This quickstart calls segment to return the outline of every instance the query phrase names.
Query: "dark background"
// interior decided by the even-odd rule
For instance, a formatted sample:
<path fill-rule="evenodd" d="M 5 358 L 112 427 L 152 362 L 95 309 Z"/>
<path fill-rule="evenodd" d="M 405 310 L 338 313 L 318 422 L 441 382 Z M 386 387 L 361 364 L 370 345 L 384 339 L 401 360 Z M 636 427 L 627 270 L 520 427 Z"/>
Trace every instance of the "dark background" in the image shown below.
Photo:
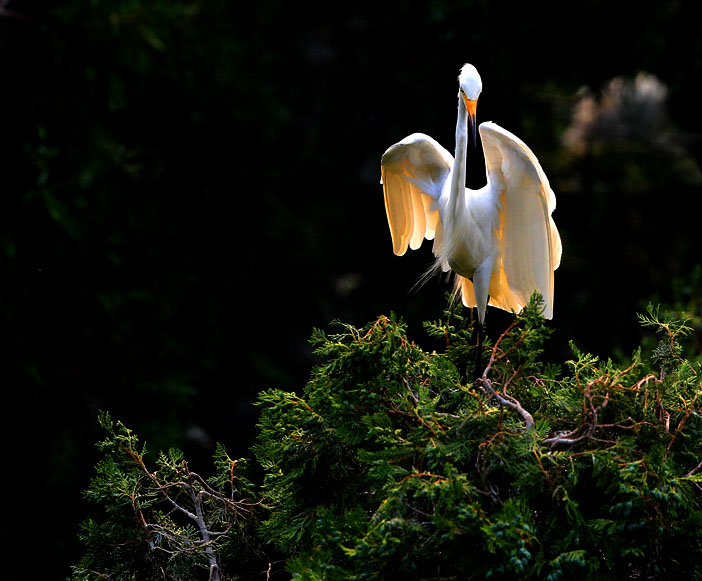
<path fill-rule="evenodd" d="M 264 388 L 302 389 L 313 361 L 307 340 L 314 326 L 326 328 L 334 318 L 360 326 L 381 314 L 398 313 L 409 323 L 411 339 L 426 340 L 420 321 L 441 317 L 447 286 L 437 278 L 414 293 L 409 290 L 431 261 L 429 245 L 398 259 L 392 253 L 379 182 L 379 160 L 385 148 L 410 133 L 422 130 L 453 150 L 458 70 L 465 61 L 477 66 L 484 80 L 478 118 L 497 122 L 525 140 L 539 158 L 558 198 L 555 217 L 564 243 L 563 263 L 556 276 L 555 331 L 547 356 L 558 362 L 569 357 L 568 340 L 599 356 L 628 355 L 640 341 L 636 315 L 651 298 L 670 302 L 700 258 L 702 35 L 699 10 L 671 0 L 647 4 L 595 1 L 534 3 L 417 1 L 318 3 L 268 0 L 245 3 L 197 0 L 32 3 L 2 0 L 0 4 L 0 314 L 4 424 L 2 546 L 8 551 L 2 567 L 8 578 L 64 578 L 81 553 L 75 534 L 91 507 L 81 497 L 97 460 L 97 411 L 103 408 L 138 432 L 153 451 L 177 445 L 205 470 L 214 442 L 223 441 L 233 456 L 249 456 L 256 418 L 255 395 Z M 655 76 L 667 90 L 665 100 L 634 96 L 615 104 L 600 95 L 613 77 L 628 82 L 641 71 Z M 596 108 L 579 149 L 570 142 L 589 93 Z M 483 185 L 481 148 L 469 155 L 469 186 Z M 494 333 L 505 320 L 492 309 L 487 320 Z"/>

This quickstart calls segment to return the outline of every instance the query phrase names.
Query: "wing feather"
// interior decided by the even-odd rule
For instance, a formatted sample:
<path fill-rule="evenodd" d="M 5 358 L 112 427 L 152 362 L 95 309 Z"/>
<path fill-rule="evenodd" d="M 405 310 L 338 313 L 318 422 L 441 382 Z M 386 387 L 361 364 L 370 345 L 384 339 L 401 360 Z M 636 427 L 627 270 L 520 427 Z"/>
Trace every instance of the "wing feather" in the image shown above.
<path fill-rule="evenodd" d="M 393 250 L 396 255 L 403 255 L 409 248 L 418 249 L 424 239 L 432 240 L 440 231 L 438 204 L 443 186 L 450 173 L 454 157 L 431 137 L 420 133 L 415 133 L 392 146 L 382 155 L 381 166 L 381 180 L 383 185 L 386 211 L 393 244 Z"/>
<path fill-rule="evenodd" d="M 528 147 L 518 138 L 494 123 L 486 122 L 479 127 L 484 150 L 489 184 L 499 194 L 500 208 L 500 223 L 497 235 L 501 254 L 493 269 L 490 287 L 490 304 L 506 310 L 518 312 L 526 305 L 533 291 L 538 290 L 545 300 L 544 316 L 549 320 L 553 315 L 554 271 L 559 265 L 562 250 L 560 236 L 551 215 L 556 205 L 555 196 L 537 159 Z"/>

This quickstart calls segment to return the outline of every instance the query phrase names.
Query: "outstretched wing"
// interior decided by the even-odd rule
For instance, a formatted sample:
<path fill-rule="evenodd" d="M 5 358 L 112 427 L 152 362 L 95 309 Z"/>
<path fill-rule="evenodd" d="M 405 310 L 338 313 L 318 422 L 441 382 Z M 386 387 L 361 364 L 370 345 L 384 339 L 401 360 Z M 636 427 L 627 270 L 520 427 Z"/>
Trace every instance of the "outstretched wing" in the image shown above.
<path fill-rule="evenodd" d="M 490 286 L 490 304 L 506 310 L 520 311 L 527 303 L 532 293 L 537 290 L 545 300 L 544 317 L 551 320 L 553 314 L 554 270 L 559 266 L 562 250 L 560 236 L 551 215 L 556 205 L 555 196 L 537 159 L 528 147 L 517 137 L 494 123 L 484 122 L 479 127 L 485 156 L 489 186 L 496 189 L 499 194 L 500 206 L 500 224 L 497 237 L 500 248 L 500 257 L 494 266 Z"/>
<path fill-rule="evenodd" d="M 416 132 L 392 146 L 382 155 L 381 166 L 381 181 L 383 185 L 386 211 L 392 238 L 394 254 L 403 255 L 409 247 L 417 250 L 424 238 L 432 240 L 440 229 L 438 204 L 442 189 L 453 164 L 453 158 L 449 152 L 429 136 Z"/>

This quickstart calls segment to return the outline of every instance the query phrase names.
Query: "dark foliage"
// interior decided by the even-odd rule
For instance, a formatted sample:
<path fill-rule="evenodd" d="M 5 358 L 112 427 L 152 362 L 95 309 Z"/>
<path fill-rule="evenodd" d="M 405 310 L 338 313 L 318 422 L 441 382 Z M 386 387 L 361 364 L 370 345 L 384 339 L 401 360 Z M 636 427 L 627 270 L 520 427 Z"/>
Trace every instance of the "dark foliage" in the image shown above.
<path fill-rule="evenodd" d="M 393 317 L 382 317 L 361 329 L 342 323 L 334 334 L 316 331 L 312 339 L 321 361 L 301 395 L 274 389 L 259 394 L 262 413 L 254 452 L 264 476 L 256 492 L 244 479 L 246 503 L 239 486 L 233 486 L 234 465 L 220 447 L 217 458 L 220 475 L 211 485 L 237 492 L 227 500 L 245 511 L 219 511 L 212 527 L 224 530 L 231 543 L 203 542 L 194 528 L 181 548 L 171 538 L 186 536 L 165 514 L 153 525 L 155 507 L 191 486 L 182 476 L 187 467 L 178 451 L 159 457 L 159 473 L 147 471 L 129 433 L 123 427 L 101 446 L 108 452 L 88 493 L 107 508 L 107 521 L 85 523 L 83 538 L 89 549 L 75 579 L 132 579 L 125 571 L 137 571 L 166 555 L 158 579 L 194 578 L 205 546 L 223 578 L 237 578 L 247 564 L 261 578 L 276 578 L 283 567 L 296 578 L 321 580 L 374 579 L 666 579 L 674 575 L 702 579 L 702 389 L 700 364 L 686 359 L 686 338 L 693 329 L 677 317 L 650 307 L 640 322 L 657 330 L 661 340 L 649 354 L 636 351 L 627 363 L 602 362 L 572 346 L 572 357 L 561 369 L 540 362 L 541 348 L 550 333 L 539 313 L 541 304 L 536 298 L 488 349 L 490 359 L 475 381 L 475 346 L 468 341 L 472 329 L 453 305 L 442 320 L 426 325 L 431 334 L 446 341 L 445 353 L 426 352 L 407 338 L 405 325 Z M 117 556 L 110 550 L 112 543 L 124 547 Z"/>

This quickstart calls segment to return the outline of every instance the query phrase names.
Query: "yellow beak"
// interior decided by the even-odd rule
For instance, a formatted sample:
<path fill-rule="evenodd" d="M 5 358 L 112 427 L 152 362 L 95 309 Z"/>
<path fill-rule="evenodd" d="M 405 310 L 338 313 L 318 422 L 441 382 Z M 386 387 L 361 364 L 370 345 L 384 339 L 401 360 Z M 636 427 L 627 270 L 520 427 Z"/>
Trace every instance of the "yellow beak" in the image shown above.
<path fill-rule="evenodd" d="M 469 118 L 470 132 L 472 136 L 474 144 L 478 145 L 477 144 L 477 125 L 476 121 L 477 103 L 477 99 L 475 100 L 470 99 L 464 94 L 466 93 L 461 92 L 468 114 Z"/>

